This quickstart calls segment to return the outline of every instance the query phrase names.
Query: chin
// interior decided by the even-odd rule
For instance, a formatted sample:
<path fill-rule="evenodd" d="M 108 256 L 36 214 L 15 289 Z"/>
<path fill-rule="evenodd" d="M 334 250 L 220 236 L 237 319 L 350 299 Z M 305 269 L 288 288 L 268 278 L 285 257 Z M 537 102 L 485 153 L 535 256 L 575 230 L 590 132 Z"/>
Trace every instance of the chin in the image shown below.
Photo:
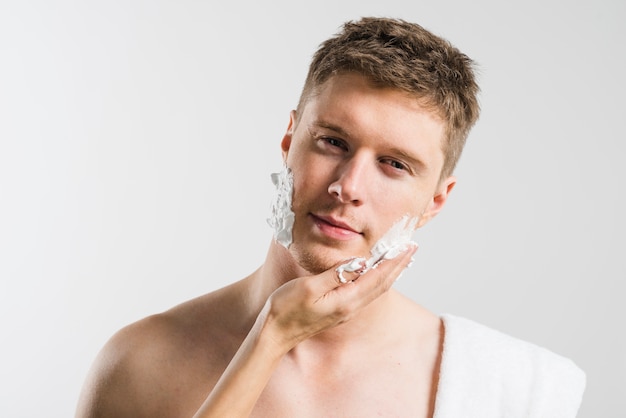
<path fill-rule="evenodd" d="M 312 249 L 302 248 L 295 243 L 290 248 L 290 252 L 296 261 L 303 269 L 312 274 L 319 274 L 333 267 L 337 264 L 354 256 L 353 254 L 349 255 L 337 249 L 325 248 L 318 248 Z"/>

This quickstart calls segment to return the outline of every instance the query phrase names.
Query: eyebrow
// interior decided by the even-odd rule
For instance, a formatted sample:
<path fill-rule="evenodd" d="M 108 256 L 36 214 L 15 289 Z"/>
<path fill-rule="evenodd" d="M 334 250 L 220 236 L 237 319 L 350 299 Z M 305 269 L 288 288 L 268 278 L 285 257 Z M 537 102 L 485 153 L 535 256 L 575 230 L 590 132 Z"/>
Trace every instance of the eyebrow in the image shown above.
<path fill-rule="evenodd" d="M 316 121 L 312 123 L 313 126 L 322 128 L 334 131 L 344 137 L 349 138 L 352 136 L 345 130 L 341 127 L 328 122 L 322 121 Z"/>
<path fill-rule="evenodd" d="M 390 147 L 389 152 L 392 156 L 396 156 L 406 161 L 410 165 L 416 168 L 417 171 L 422 172 L 428 169 L 429 166 L 421 159 L 414 155 L 409 153 L 405 150 L 394 147 Z M 349 139 L 351 137 L 350 133 L 341 127 L 337 125 L 324 121 L 319 120 L 312 123 L 313 126 L 333 131 L 344 137 Z"/>

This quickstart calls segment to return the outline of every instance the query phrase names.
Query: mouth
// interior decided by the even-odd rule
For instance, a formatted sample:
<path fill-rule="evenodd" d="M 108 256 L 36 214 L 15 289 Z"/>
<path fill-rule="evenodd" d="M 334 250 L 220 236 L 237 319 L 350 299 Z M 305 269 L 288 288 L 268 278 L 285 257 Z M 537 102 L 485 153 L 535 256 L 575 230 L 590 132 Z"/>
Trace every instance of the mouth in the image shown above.
<path fill-rule="evenodd" d="M 347 240 L 362 235 L 362 233 L 358 231 L 358 229 L 339 219 L 331 216 L 315 215 L 310 213 L 311 218 L 320 231 L 329 237 L 341 240 Z"/>

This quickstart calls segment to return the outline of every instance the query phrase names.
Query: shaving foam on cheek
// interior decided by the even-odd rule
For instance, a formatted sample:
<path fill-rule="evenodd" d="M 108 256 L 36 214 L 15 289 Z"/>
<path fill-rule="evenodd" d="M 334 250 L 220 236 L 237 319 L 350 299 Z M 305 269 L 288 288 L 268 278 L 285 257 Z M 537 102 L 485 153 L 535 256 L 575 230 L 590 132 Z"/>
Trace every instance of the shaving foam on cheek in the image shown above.
<path fill-rule="evenodd" d="M 401 219 L 394 224 L 376 243 L 370 251 L 372 255 L 368 262 L 368 268 L 374 265 L 378 262 L 384 259 L 393 259 L 407 249 L 409 245 L 413 242 L 411 238 L 419 220 L 418 216 L 411 219 L 409 215 L 404 215 Z"/>
<path fill-rule="evenodd" d="M 351 260 L 346 263 L 339 266 L 336 270 L 342 283 L 346 283 L 342 272 L 358 272 L 362 275 L 370 269 L 375 268 L 380 261 L 388 259 L 393 259 L 406 250 L 410 244 L 415 244 L 411 238 L 419 219 L 418 217 L 411 218 L 409 215 L 404 215 L 401 219 L 394 224 L 376 243 L 370 251 L 371 255 L 370 259 L 356 258 Z"/>
<path fill-rule="evenodd" d="M 271 174 L 271 179 L 276 188 L 276 194 L 271 205 L 271 213 L 267 221 L 274 231 L 274 239 L 288 249 L 292 242 L 292 234 L 295 217 L 292 207 L 293 183 L 293 176 L 290 169 L 284 165 L 282 172 Z"/>

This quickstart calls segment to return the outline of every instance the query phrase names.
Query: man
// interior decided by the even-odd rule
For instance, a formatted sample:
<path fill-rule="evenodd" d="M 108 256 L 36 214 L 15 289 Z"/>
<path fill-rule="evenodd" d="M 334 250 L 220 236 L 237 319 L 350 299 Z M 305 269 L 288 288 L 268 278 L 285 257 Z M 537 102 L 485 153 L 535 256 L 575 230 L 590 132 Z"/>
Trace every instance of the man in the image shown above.
<path fill-rule="evenodd" d="M 314 57 L 297 109 L 293 111 L 281 147 L 286 169 L 274 177 L 278 192 L 271 221 L 276 233 L 263 266 L 241 281 L 136 323 L 118 332 L 102 350 L 86 383 L 76 414 L 80 417 L 356 417 L 380 416 L 409 417 L 542 417 L 575 416 L 584 386 L 584 375 L 567 359 L 456 317 L 439 317 L 389 288 L 408 265 L 417 247 L 407 239 L 407 233 L 425 224 L 441 210 L 456 182 L 452 174 L 470 129 L 478 117 L 477 90 L 470 59 L 449 44 L 420 27 L 400 20 L 368 18 L 346 24 L 341 33 L 322 44 Z"/>

